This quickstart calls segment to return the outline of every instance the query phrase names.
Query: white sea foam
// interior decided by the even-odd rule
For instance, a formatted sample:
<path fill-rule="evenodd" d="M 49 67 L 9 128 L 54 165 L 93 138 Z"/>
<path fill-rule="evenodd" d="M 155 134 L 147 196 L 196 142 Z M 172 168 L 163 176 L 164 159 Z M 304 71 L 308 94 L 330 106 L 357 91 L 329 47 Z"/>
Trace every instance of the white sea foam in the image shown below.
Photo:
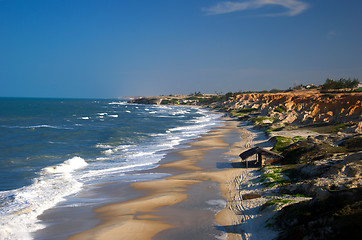
<path fill-rule="evenodd" d="M 100 143 L 95 146 L 98 148 L 112 148 L 112 146 L 110 145 Z"/>
<path fill-rule="evenodd" d="M 44 168 L 40 175 L 32 185 L 17 190 L 5 192 L 1 192 L 0 199 L 1 203 L 6 202 L 0 209 L 0 239 L 29 239 L 31 238 L 29 233 L 43 227 L 37 220 L 37 216 L 47 209 L 52 207 L 64 199 L 64 197 L 80 191 L 83 184 L 87 185 L 92 184 L 116 181 L 142 181 L 143 174 L 137 176 L 140 170 L 155 168 L 164 157 L 169 150 L 206 132 L 217 123 L 217 117 L 206 111 L 197 110 L 198 118 L 188 122 L 183 122 L 184 126 L 176 127 L 165 130 L 161 133 L 150 134 L 147 141 L 133 145 L 127 145 L 113 146 L 107 143 L 99 143 L 94 146 L 103 151 L 103 155 L 85 162 L 81 157 L 75 157 L 67 160 L 60 164 Z M 151 117 L 167 116 L 175 118 L 182 117 L 190 113 L 194 114 L 196 111 L 181 107 L 157 106 L 147 108 L 141 112 L 142 107 L 138 110 L 131 106 L 128 109 L 142 113 L 147 114 L 145 111 L 151 112 L 157 112 Z M 125 110 L 119 109 L 119 112 L 113 112 L 105 115 L 103 112 L 108 110 L 100 110 L 98 116 L 112 117 Z M 125 105 L 125 102 L 112 102 L 114 110 L 119 105 Z M 83 117 L 80 119 L 91 119 L 88 117 Z M 211 204 L 214 208 L 220 206 Z M 10 199 L 3 201 L 7 196 Z M 130 110 L 125 111 L 131 113 Z"/>
<path fill-rule="evenodd" d="M 11 126 L 1 125 L 1 127 L 12 128 L 29 129 L 45 128 L 60 129 L 72 129 L 72 128 L 61 126 L 56 126 L 44 124 L 39 125 L 23 126 Z"/>
<path fill-rule="evenodd" d="M 201 135 L 201 134 L 206 132 L 207 127 L 211 127 L 211 126 L 215 125 L 215 123 L 212 123 L 208 124 L 203 124 L 195 125 L 180 127 L 176 127 L 169 130 L 171 132 L 177 132 L 185 137 L 186 136 L 196 136 L 194 137 Z"/>
<path fill-rule="evenodd" d="M 206 203 L 213 206 L 217 206 L 223 209 L 224 208 L 226 207 L 226 201 L 223 199 L 219 199 L 217 200 L 210 200 L 206 201 Z"/>
<path fill-rule="evenodd" d="M 64 200 L 64 197 L 80 191 L 82 184 L 74 178 L 71 172 L 87 165 L 82 158 L 74 157 L 57 166 L 53 167 L 45 168 L 43 172 L 52 173 L 58 173 L 57 175 L 51 174 L 43 174 L 34 180 L 33 184 L 14 190 L 0 192 L 0 198 L 2 206 L 0 209 L 0 239 L 8 240 L 15 239 L 19 239 L 23 240 L 32 239 L 31 232 L 44 228 L 44 226 L 36 218 L 46 210 L 53 207 L 59 202 Z"/>
<path fill-rule="evenodd" d="M 58 165 L 52 166 L 47 167 L 43 169 L 43 172 L 48 173 L 66 173 L 71 172 L 78 169 L 86 167 L 88 165 L 85 161 L 85 160 L 79 157 L 74 157 L 70 159 L 69 159 Z"/>
<path fill-rule="evenodd" d="M 102 152 L 102 153 L 106 155 L 110 155 L 114 153 L 114 150 L 112 149 L 108 149 Z"/>
<path fill-rule="evenodd" d="M 26 127 L 27 128 L 47 128 L 62 129 L 72 129 L 70 128 L 63 127 L 61 126 L 57 126 L 49 125 L 43 124 L 45 125 L 37 125 Z"/>
<path fill-rule="evenodd" d="M 120 101 L 122 102 L 115 102 L 107 103 L 110 105 L 125 105 L 128 103 L 124 101 Z"/>
<path fill-rule="evenodd" d="M 97 157 L 96 160 L 98 161 L 102 161 L 109 160 L 109 158 L 107 157 Z"/>

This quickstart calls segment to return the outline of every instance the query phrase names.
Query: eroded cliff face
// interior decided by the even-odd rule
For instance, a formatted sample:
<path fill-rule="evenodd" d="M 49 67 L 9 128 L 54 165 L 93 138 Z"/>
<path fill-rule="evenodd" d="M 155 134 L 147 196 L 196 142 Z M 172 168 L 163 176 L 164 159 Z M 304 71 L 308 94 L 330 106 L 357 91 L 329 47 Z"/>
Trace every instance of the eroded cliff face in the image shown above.
<path fill-rule="evenodd" d="M 318 123 L 335 123 L 358 122 L 362 121 L 361 115 L 362 113 L 362 93 L 334 94 L 322 94 L 316 91 L 301 92 L 266 94 L 242 94 L 234 97 L 225 103 L 229 108 L 236 109 L 254 108 L 261 112 L 261 115 L 269 116 L 282 123 L 301 123 L 305 124 Z"/>

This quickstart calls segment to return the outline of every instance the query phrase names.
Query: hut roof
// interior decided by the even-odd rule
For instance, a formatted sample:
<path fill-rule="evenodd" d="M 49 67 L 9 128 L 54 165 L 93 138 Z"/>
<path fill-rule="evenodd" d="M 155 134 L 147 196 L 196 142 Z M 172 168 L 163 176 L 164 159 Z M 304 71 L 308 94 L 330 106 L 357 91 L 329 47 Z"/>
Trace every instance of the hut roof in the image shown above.
<path fill-rule="evenodd" d="M 244 160 L 250 157 L 251 156 L 259 153 L 267 155 L 271 155 L 279 158 L 283 158 L 283 156 L 274 152 L 264 149 L 260 147 L 255 147 L 250 149 L 246 151 L 245 151 L 239 155 L 242 160 Z"/>

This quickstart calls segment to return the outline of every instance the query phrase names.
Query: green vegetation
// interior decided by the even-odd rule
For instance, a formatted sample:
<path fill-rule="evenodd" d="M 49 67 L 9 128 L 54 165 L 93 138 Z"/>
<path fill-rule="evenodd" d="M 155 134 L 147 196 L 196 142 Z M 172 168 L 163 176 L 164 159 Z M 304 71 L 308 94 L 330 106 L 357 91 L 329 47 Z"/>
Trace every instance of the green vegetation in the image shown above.
<path fill-rule="evenodd" d="M 230 111 L 229 112 L 230 116 L 235 117 L 241 117 L 245 115 L 243 113 L 239 113 L 239 111 L 237 110 L 232 110 Z"/>
<path fill-rule="evenodd" d="M 290 145 L 294 142 L 292 138 L 290 138 L 282 136 L 276 136 L 274 137 L 277 142 L 276 143 L 273 149 L 272 150 L 276 152 L 281 153 L 283 149 Z"/>
<path fill-rule="evenodd" d="M 353 125 L 354 124 L 348 123 L 340 123 L 342 124 L 338 124 L 332 127 L 331 132 L 333 133 L 337 133 L 337 132 L 345 130 L 346 128 Z"/>
<path fill-rule="evenodd" d="M 284 148 L 285 148 L 290 145 L 296 142 L 305 140 L 305 138 L 301 136 L 295 136 L 292 138 L 290 138 L 282 136 L 274 136 L 275 140 L 277 141 L 273 149 L 274 150 L 278 152 L 282 152 Z"/>
<path fill-rule="evenodd" d="M 275 93 L 284 92 L 284 90 L 276 89 L 272 89 L 268 92 L 271 93 Z"/>
<path fill-rule="evenodd" d="M 337 81 L 333 80 L 328 78 L 324 84 L 322 86 L 322 90 L 329 90 L 334 89 L 332 90 L 339 89 L 346 89 L 348 88 L 352 90 L 352 89 L 357 87 L 359 83 L 359 80 L 357 79 L 350 80 L 352 79 L 348 78 L 350 79 L 346 79 L 342 78 Z"/>
<path fill-rule="evenodd" d="M 270 120 L 272 123 L 275 119 L 272 117 L 267 117 L 257 116 L 259 117 L 254 117 L 256 118 L 251 119 L 255 126 L 256 125 L 262 124 L 265 120 Z"/>
<path fill-rule="evenodd" d="M 174 105 L 178 104 L 178 100 L 176 99 L 164 99 L 166 100 L 162 100 L 161 104 L 164 105 Z"/>
<path fill-rule="evenodd" d="M 198 97 L 200 96 L 203 96 L 203 94 L 199 91 L 197 92 L 195 92 L 188 95 Z"/>
<path fill-rule="evenodd" d="M 255 108 L 245 108 L 237 111 L 240 113 L 249 113 L 254 112 L 259 110 Z"/>
<path fill-rule="evenodd" d="M 198 92 L 197 93 L 191 94 L 189 98 L 185 99 L 188 100 L 197 100 L 200 104 L 204 105 L 208 105 L 214 103 L 220 102 L 224 102 L 228 100 L 232 97 L 234 96 L 234 94 L 230 92 L 224 95 L 217 95 L 209 96 L 205 96 Z"/>
<path fill-rule="evenodd" d="M 285 152 L 283 151 L 292 144 L 297 142 L 305 140 L 305 138 L 301 136 L 295 136 L 292 138 L 290 138 L 282 136 L 275 136 L 274 138 L 276 141 L 276 143 L 273 148 L 272 151 L 279 153 Z"/>
<path fill-rule="evenodd" d="M 320 126 L 308 127 L 311 129 L 319 133 L 336 133 L 344 130 L 349 127 L 354 125 L 354 123 L 341 123 L 339 124 L 332 124 Z"/>
<path fill-rule="evenodd" d="M 285 128 L 283 124 L 273 124 L 273 125 L 269 127 L 266 131 L 268 133 L 270 133 L 274 131 L 280 131 L 284 129 Z"/>
<path fill-rule="evenodd" d="M 305 140 L 305 138 L 301 136 L 295 136 L 291 139 L 295 142 L 301 141 Z"/>
<path fill-rule="evenodd" d="M 309 197 L 303 194 L 295 194 L 291 196 L 296 197 L 302 197 L 307 198 Z"/>
<path fill-rule="evenodd" d="M 287 110 L 286 109 L 284 106 L 279 106 L 273 110 L 275 111 L 273 112 L 277 112 L 281 113 Z"/>
<path fill-rule="evenodd" d="M 242 109 L 234 109 L 229 111 L 229 114 L 233 117 L 242 117 L 250 113 L 257 111 L 259 109 L 253 108 L 246 108 Z"/>
<path fill-rule="evenodd" d="M 291 182 L 290 181 L 283 178 L 282 176 L 283 170 L 282 168 L 272 167 L 265 167 L 261 169 L 268 169 L 268 172 L 264 173 L 260 176 L 260 181 L 267 187 L 271 187 L 275 185 L 287 184 Z"/>

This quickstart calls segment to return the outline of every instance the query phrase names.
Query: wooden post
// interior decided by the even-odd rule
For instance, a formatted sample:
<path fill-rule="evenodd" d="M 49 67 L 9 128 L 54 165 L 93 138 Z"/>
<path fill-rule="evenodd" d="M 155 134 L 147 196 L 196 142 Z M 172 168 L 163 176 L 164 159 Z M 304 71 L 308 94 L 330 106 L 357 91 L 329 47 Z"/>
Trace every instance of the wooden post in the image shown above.
<path fill-rule="evenodd" d="M 263 160 L 262 153 L 260 153 L 260 166 L 263 167 L 264 163 L 263 165 Z"/>
<path fill-rule="evenodd" d="M 263 166 L 262 153 L 260 152 L 258 153 L 257 154 L 257 160 L 259 167 L 262 167 Z"/>

